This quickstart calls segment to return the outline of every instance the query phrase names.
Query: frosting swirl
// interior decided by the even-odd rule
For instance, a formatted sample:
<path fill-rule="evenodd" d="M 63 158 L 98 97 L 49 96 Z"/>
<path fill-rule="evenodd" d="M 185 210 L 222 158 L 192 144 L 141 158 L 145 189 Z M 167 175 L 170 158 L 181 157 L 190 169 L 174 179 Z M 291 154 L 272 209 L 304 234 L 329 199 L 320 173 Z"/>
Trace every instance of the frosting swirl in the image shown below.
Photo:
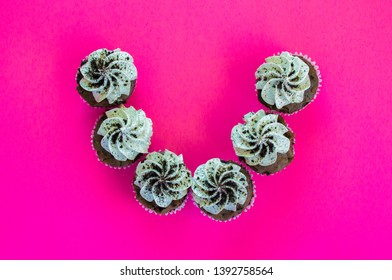
<path fill-rule="evenodd" d="M 245 124 L 239 124 L 233 127 L 231 134 L 231 137 L 235 152 L 239 157 L 243 157 L 248 165 L 253 166 L 259 165 L 263 166 L 267 166 L 275 163 L 277 159 L 277 153 L 288 153 L 291 144 L 290 139 L 283 135 L 290 130 L 287 127 L 278 121 L 278 115 L 274 114 L 266 114 L 262 109 L 256 113 L 251 112 L 245 115 L 244 118 Z"/>
<path fill-rule="evenodd" d="M 194 194 L 194 198 L 197 204 L 206 211 L 214 215 L 219 214 L 222 210 L 237 211 L 238 204 L 241 205 L 245 204 L 248 194 L 248 185 L 247 178 L 241 171 L 241 166 L 230 162 L 224 162 L 217 158 L 213 158 L 197 168 L 195 172 L 194 179 L 195 182 L 192 188 Z"/>
<path fill-rule="evenodd" d="M 93 52 L 86 58 L 87 62 L 82 65 L 79 70 L 82 76 L 79 85 L 86 91 L 91 92 L 97 103 L 107 99 L 108 103 L 112 104 L 122 95 L 130 96 L 131 82 L 137 78 L 137 69 L 133 63 L 133 59 L 131 55 L 118 49 L 111 51 L 104 49 L 100 49 Z"/>
<path fill-rule="evenodd" d="M 306 90 L 310 88 L 309 67 L 303 60 L 296 56 L 294 56 L 287 52 L 283 52 L 279 55 L 266 58 L 266 62 L 259 67 L 255 75 L 257 80 L 256 87 L 262 99 L 269 105 L 276 105 L 277 109 L 280 109 L 285 106 L 294 103 L 301 103 L 304 99 L 304 94 Z"/>
<path fill-rule="evenodd" d="M 149 202 L 154 201 L 159 207 L 166 208 L 175 200 L 183 199 L 187 195 L 188 189 L 192 184 L 192 177 L 190 172 L 186 167 L 183 161 L 182 155 L 179 156 L 165 149 L 165 153 L 155 152 L 148 154 L 145 160 L 138 164 L 136 171 L 135 185 L 140 188 L 140 195 Z"/>
<path fill-rule="evenodd" d="M 151 119 L 147 118 L 143 110 L 137 110 L 132 106 L 128 108 L 122 106 L 119 108 L 112 109 L 106 112 L 107 119 L 104 120 L 98 129 L 97 134 L 103 136 L 101 142 L 101 146 L 117 160 L 120 161 L 134 160 L 138 154 L 147 152 L 150 145 L 150 141 L 152 134 L 152 123 Z"/>

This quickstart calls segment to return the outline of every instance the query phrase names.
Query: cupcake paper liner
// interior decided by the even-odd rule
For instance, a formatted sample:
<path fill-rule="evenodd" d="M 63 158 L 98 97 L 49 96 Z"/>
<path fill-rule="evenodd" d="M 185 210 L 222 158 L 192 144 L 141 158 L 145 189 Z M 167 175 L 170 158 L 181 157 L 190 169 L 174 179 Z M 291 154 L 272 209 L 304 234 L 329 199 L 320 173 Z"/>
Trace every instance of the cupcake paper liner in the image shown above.
<path fill-rule="evenodd" d="M 255 200 L 257 196 L 255 180 L 254 182 L 253 178 L 253 174 L 249 172 L 249 168 L 241 163 L 237 161 L 234 161 L 235 163 L 239 165 L 246 170 L 247 170 L 250 176 L 251 181 L 253 185 L 253 196 L 248 206 L 239 214 L 227 220 L 221 221 L 223 220 L 218 220 L 202 211 L 201 209 L 195 200 L 192 191 L 192 197 L 193 205 L 194 205 L 198 208 L 200 212 L 203 216 L 207 216 L 210 219 L 216 222 L 225 223 L 233 221 L 239 218 L 244 212 L 248 212 L 250 208 L 252 208 L 254 205 Z"/>
<path fill-rule="evenodd" d="M 293 115 L 301 111 L 307 107 L 312 103 L 314 102 L 314 101 L 317 97 L 321 89 L 322 85 L 322 81 L 321 74 L 319 70 L 319 66 L 317 65 L 315 61 L 312 60 L 309 56 L 301 54 L 303 53 L 301 52 L 297 52 L 291 53 L 290 51 L 290 54 L 300 56 L 305 59 L 312 64 L 314 68 L 315 68 L 319 83 L 315 94 L 311 101 L 302 108 L 292 113 L 287 113 L 281 112 L 277 110 L 271 109 L 269 108 L 271 112 L 278 113 L 282 115 L 287 116 Z M 273 56 L 277 56 L 282 54 L 282 52 L 278 52 L 278 53 L 273 54 Z M 257 88 L 256 90 L 256 96 L 258 95 Z"/>
<path fill-rule="evenodd" d="M 180 211 L 184 208 L 188 200 L 189 196 L 189 191 L 187 194 L 182 204 L 178 207 L 174 209 L 169 212 L 164 214 L 160 214 L 145 206 L 137 199 L 137 194 L 134 188 L 132 188 L 134 193 L 134 197 L 135 199 L 138 203 L 143 209 L 151 214 L 154 214 L 158 216 L 167 216 L 175 214 Z"/>
<path fill-rule="evenodd" d="M 92 149 L 95 153 L 98 161 L 108 167 L 114 169 L 126 169 L 130 167 L 138 161 L 142 159 L 144 156 L 144 155 L 139 158 L 139 159 L 132 163 L 127 166 L 119 167 L 112 166 L 100 160 L 98 154 L 97 150 L 94 147 L 93 143 L 94 135 L 94 131 L 98 122 L 102 116 L 103 115 L 100 115 L 95 122 L 94 127 L 91 134 L 90 139 L 90 141 Z"/>
<path fill-rule="evenodd" d="M 165 214 L 161 214 L 157 213 L 151 209 L 143 205 L 137 198 L 137 194 L 134 188 L 133 189 L 135 195 L 134 197 L 135 199 L 142 208 L 144 208 L 147 212 L 155 214 L 159 216 L 165 216 L 175 214 L 180 211 L 184 208 L 189 198 L 190 192 L 192 191 L 188 191 L 184 200 L 182 204 L 178 207 Z M 159 149 L 160 150 L 148 152 L 145 156 L 146 156 L 149 154 L 154 152 L 163 153 L 165 152 L 165 150 Z M 143 160 L 145 159 L 141 159 L 141 163 Z M 135 172 L 135 177 L 136 175 L 136 170 Z"/>
<path fill-rule="evenodd" d="M 244 162 L 243 164 L 246 165 L 246 166 L 248 170 L 251 174 L 255 174 L 259 176 L 263 176 L 268 177 L 278 174 L 283 171 L 287 169 L 292 163 L 293 162 L 291 162 L 282 169 L 278 171 L 271 174 L 265 174 L 259 173 L 255 171 L 251 168 Z M 293 142 L 293 160 L 291 161 L 294 161 L 295 157 L 295 148 L 294 146 L 296 142 L 296 137 L 294 137 Z M 289 130 L 294 133 L 294 132 L 289 126 L 287 122 L 286 121 L 286 125 Z M 273 111 L 272 110 L 268 112 L 270 112 L 276 114 L 277 112 Z M 282 114 L 280 113 L 278 112 L 279 114 Z"/>

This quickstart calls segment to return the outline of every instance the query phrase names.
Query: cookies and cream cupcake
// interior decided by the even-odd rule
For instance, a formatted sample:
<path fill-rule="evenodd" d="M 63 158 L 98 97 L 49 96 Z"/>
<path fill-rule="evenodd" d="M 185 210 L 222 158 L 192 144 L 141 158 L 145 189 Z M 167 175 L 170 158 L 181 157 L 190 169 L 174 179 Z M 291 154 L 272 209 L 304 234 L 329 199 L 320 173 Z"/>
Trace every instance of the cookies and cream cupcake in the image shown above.
<path fill-rule="evenodd" d="M 287 52 L 282 52 L 281 54 L 269 57 L 265 61 L 257 70 L 255 74 L 256 78 L 256 87 L 258 94 L 258 98 L 261 103 L 271 109 L 284 113 L 290 114 L 302 109 L 314 99 L 319 89 L 321 81 L 318 68 L 308 57 Z"/>
<path fill-rule="evenodd" d="M 215 220 L 222 221 L 227 221 L 239 215 L 252 204 L 254 196 L 254 186 L 248 171 L 240 165 L 231 161 L 224 161 L 217 158 L 213 158 L 197 168 L 194 175 L 194 184 L 192 188 L 193 197 L 195 202 L 199 207 L 201 211 Z"/>
<path fill-rule="evenodd" d="M 106 112 L 99 118 L 93 131 L 92 140 L 94 149 L 96 150 L 99 160 L 108 165 L 114 167 L 125 167 L 134 162 L 144 154 L 146 154 L 151 143 L 152 129 L 152 123 L 151 119 L 147 118 L 143 110 L 137 110 L 132 106 L 128 108 L 122 105 L 118 108 L 112 109 Z"/>
<path fill-rule="evenodd" d="M 283 118 L 279 115 L 270 113 L 265 113 L 262 109 L 256 113 L 251 112 L 244 116 L 244 124 L 239 124 L 233 127 L 231 134 L 231 138 L 236 155 L 251 168 L 258 173 L 268 175 L 279 171 L 283 169 L 293 160 L 294 156 L 293 146 L 294 144 L 294 134 L 288 127 Z"/>
<path fill-rule="evenodd" d="M 143 207 L 158 214 L 164 214 L 173 213 L 180 209 L 184 206 L 188 192 L 193 183 L 191 172 L 187 168 L 184 163 L 182 155 L 177 155 L 170 151 L 166 150 L 163 152 L 155 152 L 149 153 L 143 161 L 138 164 L 136 171 L 133 185 L 136 193 L 136 198 Z"/>
<path fill-rule="evenodd" d="M 132 56 L 126 52 L 116 49 L 114 50 L 100 49 L 91 53 L 82 61 L 77 73 L 76 79 L 78 84 L 77 90 L 81 96 L 90 106 L 97 107 L 113 107 L 125 103 L 133 91 L 135 86 L 137 75 L 137 70 L 133 62 Z"/>

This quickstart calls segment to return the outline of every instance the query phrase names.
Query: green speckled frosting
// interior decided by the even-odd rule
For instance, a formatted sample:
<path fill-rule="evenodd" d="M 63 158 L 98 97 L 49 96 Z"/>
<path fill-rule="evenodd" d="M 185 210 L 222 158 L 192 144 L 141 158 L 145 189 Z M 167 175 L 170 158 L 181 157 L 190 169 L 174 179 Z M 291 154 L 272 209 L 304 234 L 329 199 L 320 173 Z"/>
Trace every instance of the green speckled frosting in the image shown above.
<path fill-rule="evenodd" d="M 278 115 L 274 114 L 266 114 L 262 109 L 256 113 L 251 112 L 245 115 L 244 118 L 245 124 L 239 124 L 233 127 L 231 137 L 236 154 L 240 157 L 243 157 L 248 165 L 253 166 L 259 165 L 264 166 L 268 166 L 274 164 L 277 159 L 277 153 L 288 153 L 290 146 L 290 139 L 283 135 L 289 131 L 287 127 L 278 121 Z"/>
<path fill-rule="evenodd" d="M 96 101 L 97 103 L 107 99 L 109 104 L 113 104 L 121 95 L 130 95 L 131 86 L 131 82 L 137 78 L 137 71 L 131 55 L 118 49 L 112 51 L 105 49 L 100 49 L 91 53 L 87 58 L 87 62 L 80 67 L 80 72 L 83 77 L 80 81 L 79 84 L 83 89 L 91 93 Z"/>
<path fill-rule="evenodd" d="M 287 52 L 283 52 L 279 55 L 266 58 L 266 63 L 262 64 L 257 70 L 256 75 L 257 82 L 256 85 L 256 89 L 260 91 L 261 98 L 269 105 L 276 105 L 277 110 L 285 106 L 294 103 L 301 103 L 304 99 L 304 94 L 306 90 L 310 88 L 309 68 L 307 64 L 298 57 L 294 56 Z"/>
<path fill-rule="evenodd" d="M 132 106 L 128 108 L 122 106 L 119 108 L 111 109 L 105 113 L 107 117 L 102 123 L 98 129 L 97 134 L 103 136 L 101 142 L 101 146 L 117 160 L 120 161 L 134 160 L 139 153 L 147 153 L 151 143 L 150 141 L 152 134 L 152 123 L 151 119 L 147 118 L 143 110 L 137 110 Z"/>
<path fill-rule="evenodd" d="M 155 202 L 160 207 L 164 208 L 169 206 L 174 200 L 178 200 L 183 198 L 187 195 L 188 189 L 192 186 L 193 180 L 190 172 L 186 167 L 183 161 L 182 155 L 178 156 L 172 152 L 165 150 L 165 153 L 153 152 L 147 155 L 146 159 L 142 162 L 138 164 L 136 171 L 135 185 L 140 188 L 140 194 L 147 202 Z"/>
<path fill-rule="evenodd" d="M 248 186 L 247 177 L 240 171 L 241 167 L 240 165 L 228 162 L 223 162 L 217 158 L 213 158 L 206 163 L 198 167 L 195 172 L 194 177 L 195 182 L 192 188 L 193 192 L 193 196 L 197 204 L 206 211 L 214 215 L 219 214 L 222 210 L 237 211 L 237 205 L 243 205 L 246 201 L 248 194 Z"/>

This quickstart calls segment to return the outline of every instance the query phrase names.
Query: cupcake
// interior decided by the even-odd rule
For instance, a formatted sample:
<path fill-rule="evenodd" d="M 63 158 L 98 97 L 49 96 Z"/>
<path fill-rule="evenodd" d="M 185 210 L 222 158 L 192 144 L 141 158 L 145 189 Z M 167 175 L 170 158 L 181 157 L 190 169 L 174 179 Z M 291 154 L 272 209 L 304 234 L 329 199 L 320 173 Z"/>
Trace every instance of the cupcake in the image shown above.
<path fill-rule="evenodd" d="M 283 118 L 279 115 L 270 113 L 265 113 L 262 109 L 256 113 L 251 112 L 244 116 L 245 123 L 234 126 L 231 133 L 231 138 L 236 155 L 252 169 L 258 173 L 267 175 L 275 173 L 283 169 L 293 160 L 294 156 L 293 146 L 294 144 L 294 134 L 287 126 Z"/>
<path fill-rule="evenodd" d="M 321 81 L 319 75 L 318 67 L 305 56 L 299 55 L 293 55 L 287 52 L 282 52 L 280 55 L 268 57 L 265 63 L 258 68 L 256 74 L 256 87 L 258 94 L 258 98 L 261 103 L 270 109 L 289 114 L 293 113 L 302 109 L 314 99 L 318 91 L 319 87 Z"/>
<path fill-rule="evenodd" d="M 194 200 L 203 213 L 215 220 L 222 221 L 227 221 L 239 215 L 252 204 L 254 195 L 254 186 L 248 171 L 240 165 L 231 161 L 224 161 L 217 158 L 213 158 L 197 168 L 194 175 L 194 184 L 192 188 Z"/>
<path fill-rule="evenodd" d="M 137 167 L 133 184 L 137 199 L 143 207 L 157 214 L 164 214 L 173 213 L 182 208 L 185 203 L 187 197 L 188 191 L 192 184 L 192 177 L 190 172 L 185 165 L 183 161 L 182 154 L 178 156 L 172 152 L 166 150 L 163 152 L 155 152 L 149 153 L 143 161 L 139 163 Z"/>
<path fill-rule="evenodd" d="M 131 55 L 118 49 L 112 51 L 105 49 L 100 49 L 93 52 L 82 61 L 77 73 L 77 90 L 83 99 L 92 107 L 113 107 L 125 103 L 133 91 L 135 86 L 137 75 L 137 71 Z"/>
<path fill-rule="evenodd" d="M 106 112 L 99 118 L 93 131 L 92 140 L 94 149 L 96 150 L 99 160 L 108 165 L 114 167 L 124 167 L 128 166 L 134 162 L 147 152 L 151 142 L 150 141 L 152 134 L 152 123 L 151 119 L 147 118 L 143 110 L 137 110 L 131 106 L 132 107 L 127 108 L 122 105 L 118 108 L 112 109 Z"/>

